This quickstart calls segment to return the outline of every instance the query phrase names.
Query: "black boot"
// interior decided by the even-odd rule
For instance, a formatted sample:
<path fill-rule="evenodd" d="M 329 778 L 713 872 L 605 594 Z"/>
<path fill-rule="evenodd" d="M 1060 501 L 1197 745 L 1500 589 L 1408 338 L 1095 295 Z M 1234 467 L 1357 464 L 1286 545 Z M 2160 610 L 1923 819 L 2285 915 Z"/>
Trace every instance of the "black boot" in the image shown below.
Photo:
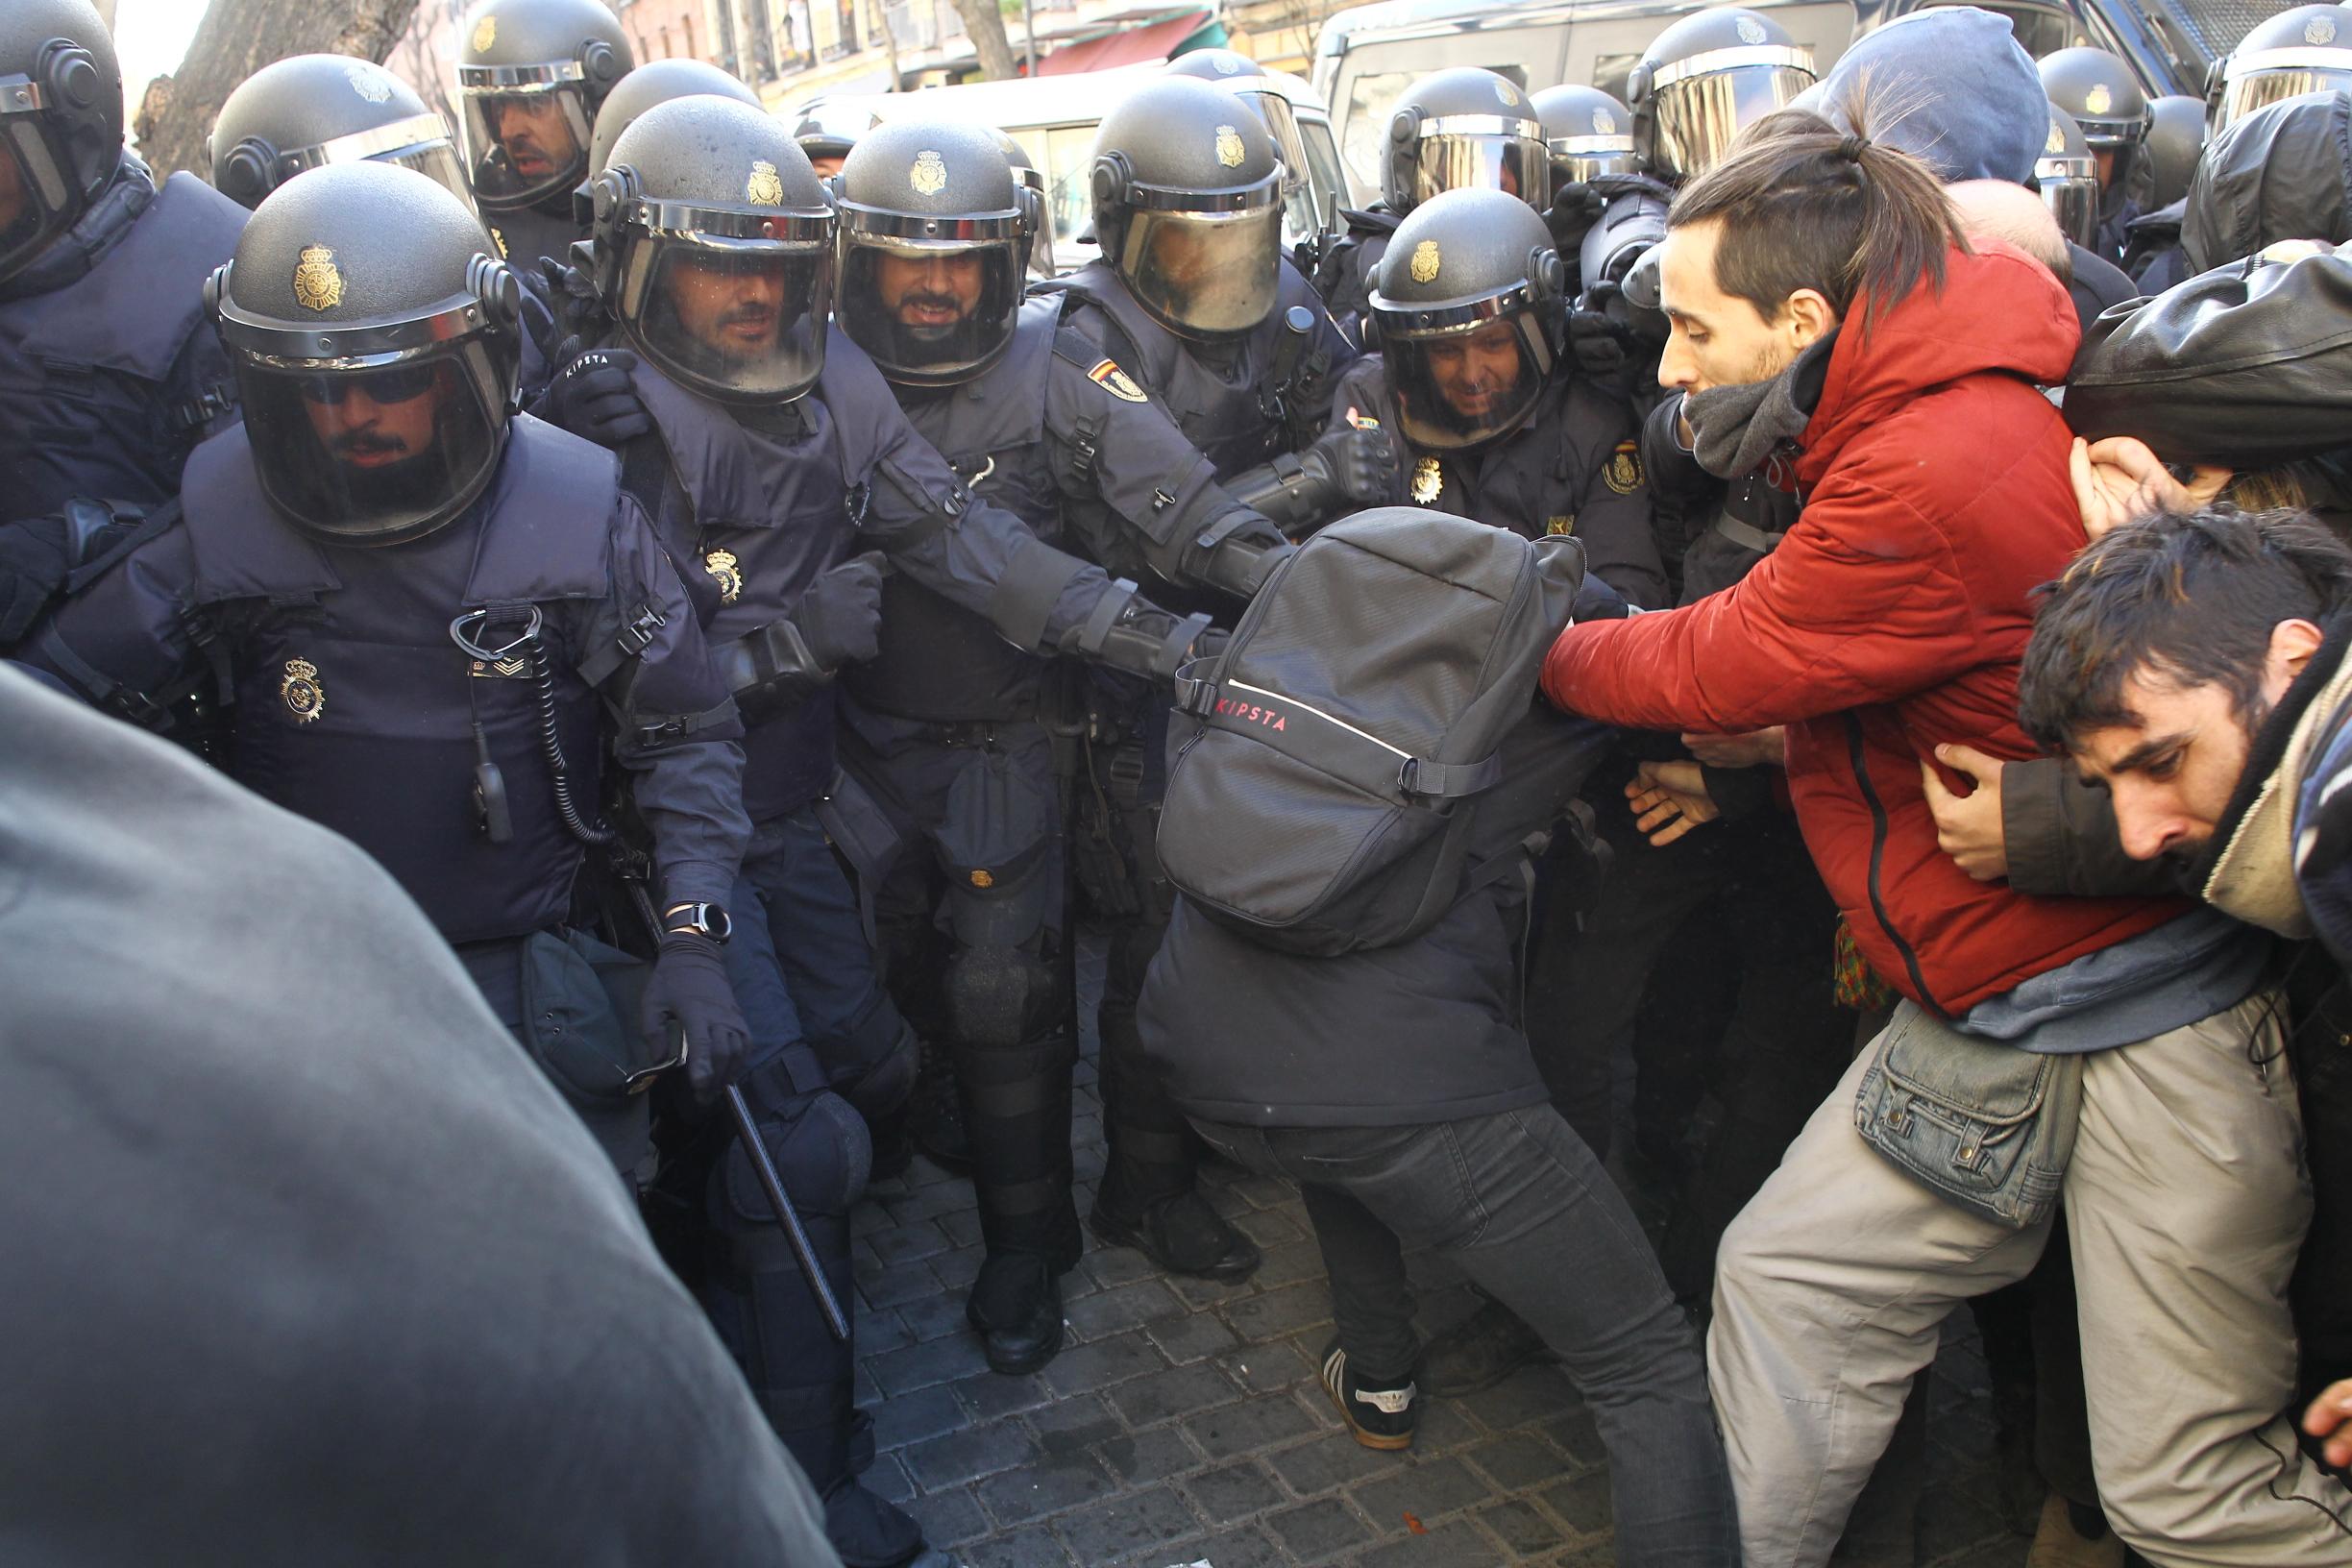
<path fill-rule="evenodd" d="M 1130 1214 L 1115 1207 L 1108 1179 L 1089 1216 L 1089 1226 L 1106 1244 L 1136 1247 L 1168 1272 L 1231 1283 L 1246 1280 L 1263 1261 L 1260 1248 L 1222 1218 L 1196 1190 L 1188 1190 L 1147 1205 Z"/>
<path fill-rule="evenodd" d="M 981 1336 L 990 1370 L 1006 1375 L 1021 1375 L 1041 1369 L 1063 1346 L 1065 1329 L 1057 1272 L 1046 1259 L 1033 1252 L 992 1253 L 984 1262 L 967 1303 L 967 1319 Z"/>

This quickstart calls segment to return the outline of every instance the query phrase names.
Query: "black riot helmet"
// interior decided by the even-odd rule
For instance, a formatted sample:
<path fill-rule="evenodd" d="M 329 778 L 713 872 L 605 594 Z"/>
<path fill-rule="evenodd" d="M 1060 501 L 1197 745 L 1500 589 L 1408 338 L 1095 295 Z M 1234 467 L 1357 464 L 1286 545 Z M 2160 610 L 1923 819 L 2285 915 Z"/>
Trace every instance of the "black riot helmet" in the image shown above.
<path fill-rule="evenodd" d="M 1137 88 L 1104 117 L 1097 134 L 1090 181 L 1095 233 L 1103 256 L 1148 314 L 1180 335 L 1212 338 L 1249 332 L 1267 319 L 1278 299 L 1282 247 L 1284 169 L 1263 123 L 1227 93 L 1194 78 L 1163 76 Z"/>
<path fill-rule="evenodd" d="M 2148 130 L 2150 113 L 2145 94 L 2123 61 L 2107 51 L 2091 47 L 2077 47 L 2052 52 L 2037 63 L 2049 101 L 2074 121 L 2095 158 L 2102 158 L 2102 212 L 2111 213 L 2119 208 L 2132 182 L 2134 165 Z"/>
<path fill-rule="evenodd" d="M 2080 246 L 2092 246 L 2099 224 L 2099 186 L 2096 161 L 2078 126 L 2066 111 L 2052 104 L 2047 137 L 2034 167 L 2034 185 L 2068 239 Z"/>
<path fill-rule="evenodd" d="M 874 125 L 871 112 L 854 105 L 820 102 L 803 109 L 795 125 L 792 137 L 822 178 L 835 174 L 860 136 Z"/>
<path fill-rule="evenodd" d="M 276 61 L 245 79 L 224 102 L 207 142 L 212 183 L 221 192 L 250 208 L 286 181 L 306 170 L 358 159 L 385 161 L 419 170 L 472 207 L 475 201 L 446 122 L 405 83 L 379 64 L 354 57 L 312 53 Z"/>
<path fill-rule="evenodd" d="M 1391 115 L 1384 170 L 1384 197 L 1390 209 L 1402 215 L 1445 190 L 1475 186 L 1502 189 L 1540 211 L 1551 205 L 1551 164 L 1543 126 L 1527 94 L 1507 79 L 1482 68 L 1458 66 L 1417 79 L 1401 93 Z"/>
<path fill-rule="evenodd" d="M 1600 88 L 1573 84 L 1555 86 L 1533 95 L 1531 102 L 1546 135 L 1555 184 L 1584 184 L 1600 176 L 1634 173 L 1637 169 L 1630 110 L 1623 103 Z"/>
<path fill-rule="evenodd" d="M 480 207 L 493 211 L 526 208 L 575 188 L 586 175 L 593 124 L 608 92 L 634 65 L 631 47 L 615 14 L 598 0 L 480 0 L 460 22 L 456 70 L 462 133 L 471 182 Z"/>
<path fill-rule="evenodd" d="M 1046 184 L 1042 171 L 1039 170 L 1024 146 L 1007 131 L 996 127 L 984 127 L 984 131 L 997 145 L 1017 182 L 1034 194 L 1039 214 L 1037 231 L 1032 240 L 1029 270 L 1038 277 L 1050 278 L 1058 272 L 1053 250 L 1053 220 L 1045 199 Z"/>
<path fill-rule="evenodd" d="M 2220 65 L 2220 101 L 2213 128 L 2218 132 L 2252 110 L 2277 101 L 2316 91 L 2352 91 L 2352 10 L 2337 4 L 2309 4 L 2283 11 L 2251 28 Z"/>
<path fill-rule="evenodd" d="M 2099 186 L 2096 161 L 2079 128 L 2065 110 L 2051 105 L 2048 136 L 2034 165 L 2034 184 L 2066 237 L 2077 245 L 2089 248 L 2095 240 L 2099 220 Z"/>
<path fill-rule="evenodd" d="M 834 280 L 834 213 L 824 188 L 783 125 L 758 109 L 724 98 L 698 96 L 673 100 L 648 109 L 614 144 L 607 168 L 590 184 L 594 275 L 600 296 L 634 349 L 671 377 L 709 397 L 735 403 L 774 404 L 801 396 L 822 372 Z"/>
<path fill-rule="evenodd" d="M 612 145 L 645 111 L 657 104 L 691 96 L 719 96 L 760 108 L 763 104 L 754 90 L 720 67 L 696 60 L 680 57 L 650 61 L 632 70 L 614 87 L 596 116 L 585 175 L 591 181 L 608 165 Z"/>
<path fill-rule="evenodd" d="M 257 207 L 231 259 L 207 282 L 206 298 L 238 381 L 253 460 L 264 496 L 292 526 L 320 538 L 347 545 L 391 545 L 416 539 L 453 521 L 483 492 L 496 469 L 513 405 L 520 357 L 520 289 L 507 266 L 486 255 L 491 245 L 473 208 L 428 176 L 388 162 L 331 164 L 284 184 Z"/>
<path fill-rule="evenodd" d="M 2150 123 L 2145 142 L 2148 204 L 2151 209 L 2168 207 L 2185 197 L 2206 142 L 2206 110 L 2202 99 L 2169 94 L 2150 101 Z"/>
<path fill-rule="evenodd" d="M 836 178 L 839 213 L 838 322 L 893 382 L 932 386 L 968 380 L 993 363 L 1010 346 L 1023 293 L 1030 243 L 1041 210 L 1036 193 L 1018 182 L 988 131 L 944 119 L 907 119 L 882 125 L 861 138 Z"/>
<path fill-rule="evenodd" d="M 1163 68 L 1165 75 L 1194 77 L 1213 84 L 1238 99 L 1258 116 L 1271 137 L 1285 171 L 1284 194 L 1287 238 L 1297 240 L 1320 235 L 1330 229 L 1336 215 L 1316 212 L 1312 192 L 1307 179 L 1308 164 L 1305 141 L 1289 100 L 1272 85 L 1270 74 L 1256 61 L 1230 49 L 1211 48 L 1185 52 L 1170 59 Z"/>
<path fill-rule="evenodd" d="M 1647 172 L 1671 182 L 1694 177 L 1721 159 L 1744 126 L 1782 108 L 1818 80 L 1812 52 L 1776 20 L 1758 12 L 1724 5 L 1686 15 L 1666 28 L 1651 43 L 1629 76 L 1628 100 L 1635 117 L 1636 149 Z"/>
<path fill-rule="evenodd" d="M 120 74 L 110 36 L 87 0 L 10 0 L 0 8 L 0 281 L 13 275 L 79 218 L 109 184 L 121 161 L 124 114 Z"/>
<path fill-rule="evenodd" d="M 1523 202 L 1494 189 L 1468 187 L 1441 193 L 1415 208 L 1396 230 L 1379 266 L 1368 303 L 1406 439 L 1420 450 L 1468 450 L 1496 440 L 1519 429 L 1536 405 L 1560 352 L 1565 332 L 1565 273 L 1545 220 Z"/>

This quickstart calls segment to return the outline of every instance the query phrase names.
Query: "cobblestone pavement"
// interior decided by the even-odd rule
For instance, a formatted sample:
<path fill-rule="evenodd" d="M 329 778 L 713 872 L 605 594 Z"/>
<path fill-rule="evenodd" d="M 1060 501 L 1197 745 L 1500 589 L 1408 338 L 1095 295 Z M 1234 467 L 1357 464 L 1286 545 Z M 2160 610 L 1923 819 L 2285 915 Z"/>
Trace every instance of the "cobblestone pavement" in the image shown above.
<path fill-rule="evenodd" d="M 920 1516 L 933 1542 L 979 1568 L 1317 1564 L 1437 1568 L 1478 1564 L 1601 1565 L 1613 1561 L 1605 1469 L 1592 1419 L 1556 1368 L 1534 1367 L 1478 1396 L 1429 1402 L 1410 1456 L 1375 1455 L 1345 1434 L 1311 1370 L 1330 1331 L 1330 1300 L 1300 1200 L 1288 1185 L 1214 1164 L 1203 1172 L 1211 1201 L 1265 1250 L 1264 1266 L 1239 1286 L 1164 1275 L 1138 1252 L 1094 1244 L 1064 1282 L 1069 1343 L 1041 1374 L 1014 1379 L 988 1373 L 962 1305 L 982 1255 L 970 1187 L 919 1159 L 908 1174 L 877 1185 L 856 1217 L 860 1400 L 873 1410 L 878 1456 L 867 1482 Z M 1943 1568 L 2014 1568 L 2026 1550 L 1996 1515 L 1992 1426 L 1973 1340 L 1954 1338 L 1939 1361 L 1920 1560 Z M 1469 1287 L 1432 1256 L 1412 1260 L 1425 1334 L 1471 1310 Z M 1077 1163 L 1085 1213 L 1104 1159 L 1091 1060 L 1079 1066 Z"/>

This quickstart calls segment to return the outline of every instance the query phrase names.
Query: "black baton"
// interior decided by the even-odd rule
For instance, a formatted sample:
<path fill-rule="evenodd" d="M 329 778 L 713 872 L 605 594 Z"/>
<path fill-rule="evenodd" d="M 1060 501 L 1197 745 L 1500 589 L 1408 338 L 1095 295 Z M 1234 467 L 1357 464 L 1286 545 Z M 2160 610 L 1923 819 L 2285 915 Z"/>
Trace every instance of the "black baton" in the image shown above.
<path fill-rule="evenodd" d="M 801 1222 L 783 1187 L 780 1176 L 757 1130 L 750 1109 L 740 1088 L 729 1084 L 723 1091 L 741 1142 L 834 1336 L 845 1344 L 850 1341 L 851 1327 L 816 1258 Z"/>

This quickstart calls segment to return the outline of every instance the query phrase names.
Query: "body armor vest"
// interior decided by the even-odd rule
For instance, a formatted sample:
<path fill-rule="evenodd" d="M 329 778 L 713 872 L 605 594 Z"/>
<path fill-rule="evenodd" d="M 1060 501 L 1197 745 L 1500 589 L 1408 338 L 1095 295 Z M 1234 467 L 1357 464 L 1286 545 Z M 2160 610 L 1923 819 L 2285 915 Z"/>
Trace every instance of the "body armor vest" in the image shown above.
<path fill-rule="evenodd" d="M 782 416 L 772 431 L 750 428 L 726 406 L 688 392 L 641 358 L 633 377 L 669 463 L 660 496 L 639 496 L 681 576 L 694 583 L 698 603 L 718 602 L 704 623 L 713 645 L 732 641 L 784 617 L 817 576 L 859 551 L 856 514 L 871 460 L 854 438 L 866 388 L 852 384 L 846 407 L 834 402 L 834 355 L 846 346 L 836 331 L 828 350 L 828 368 L 813 391 L 781 409 L 756 411 L 755 417 Z M 826 688 L 797 709 L 753 725 L 744 737 L 746 807 L 755 823 L 796 809 L 822 795 L 834 772 L 832 687 Z"/>
<path fill-rule="evenodd" d="M 175 173 L 93 267 L 62 288 L 0 301 L 0 521 L 46 514 L 77 497 L 151 504 L 178 492 L 182 468 L 209 420 L 234 406 L 234 384 L 203 309 L 203 282 L 233 251 L 248 212 L 186 173 Z"/>
<path fill-rule="evenodd" d="M 1282 263 L 1279 298 L 1267 320 L 1244 336 L 1213 344 L 1192 344 L 1160 324 L 1139 304 L 1107 264 L 1098 260 L 1079 270 L 1066 282 L 1066 293 L 1097 308 L 1117 330 L 1099 337 L 1105 352 L 1164 405 L 1195 448 L 1211 460 L 1219 478 L 1227 478 L 1305 445 L 1310 427 L 1319 432 L 1324 416 L 1324 374 L 1307 362 L 1317 351 L 1310 344 L 1301 355 L 1286 409 L 1276 360 L 1286 309 L 1303 304 L 1322 315 L 1321 303 L 1304 278 L 1286 261 Z M 1090 326 L 1078 319 L 1080 330 L 1096 336 Z"/>
<path fill-rule="evenodd" d="M 1062 545 L 1061 498 L 1044 429 L 1046 393 L 1060 311 L 1059 301 L 1041 297 L 1023 305 L 1011 346 L 997 363 L 972 381 L 903 401 L 908 420 L 979 498 L 1015 514 L 1047 544 Z M 943 722 L 1018 720 L 1035 716 L 1047 661 L 1013 646 L 985 619 L 903 576 L 893 575 L 884 583 L 878 657 L 845 673 L 843 686 L 862 705 L 899 718 Z"/>
<path fill-rule="evenodd" d="M 611 594 L 610 527 L 618 482 L 607 454 L 525 416 L 515 418 L 490 492 L 456 523 L 411 544 L 370 550 L 324 547 L 283 523 L 262 497 L 241 427 L 207 443 L 189 462 L 184 496 L 198 614 L 216 628 L 235 688 L 232 774 L 265 797 L 350 838 L 383 865 L 452 943 L 522 936 L 564 920 L 583 849 L 561 821 L 543 741 L 538 676 L 525 649 L 488 669 L 470 659 L 451 640 L 450 621 L 466 610 L 498 608 L 476 640 L 496 648 L 522 632 L 529 607 L 537 607 L 559 735 L 578 802 L 599 799 L 600 699 L 574 673 L 587 649 L 569 645 L 579 617 L 561 613 L 566 601 L 601 601 Z M 475 796 L 477 728 L 507 792 L 512 838 L 491 843 Z"/>
<path fill-rule="evenodd" d="M 505 259 L 519 272 L 531 277 L 541 276 L 538 263 L 544 257 L 571 266 L 570 246 L 587 236 L 574 221 L 570 209 L 571 197 L 566 193 L 552 211 L 546 204 L 504 211 L 483 211 L 484 220 Z"/>

